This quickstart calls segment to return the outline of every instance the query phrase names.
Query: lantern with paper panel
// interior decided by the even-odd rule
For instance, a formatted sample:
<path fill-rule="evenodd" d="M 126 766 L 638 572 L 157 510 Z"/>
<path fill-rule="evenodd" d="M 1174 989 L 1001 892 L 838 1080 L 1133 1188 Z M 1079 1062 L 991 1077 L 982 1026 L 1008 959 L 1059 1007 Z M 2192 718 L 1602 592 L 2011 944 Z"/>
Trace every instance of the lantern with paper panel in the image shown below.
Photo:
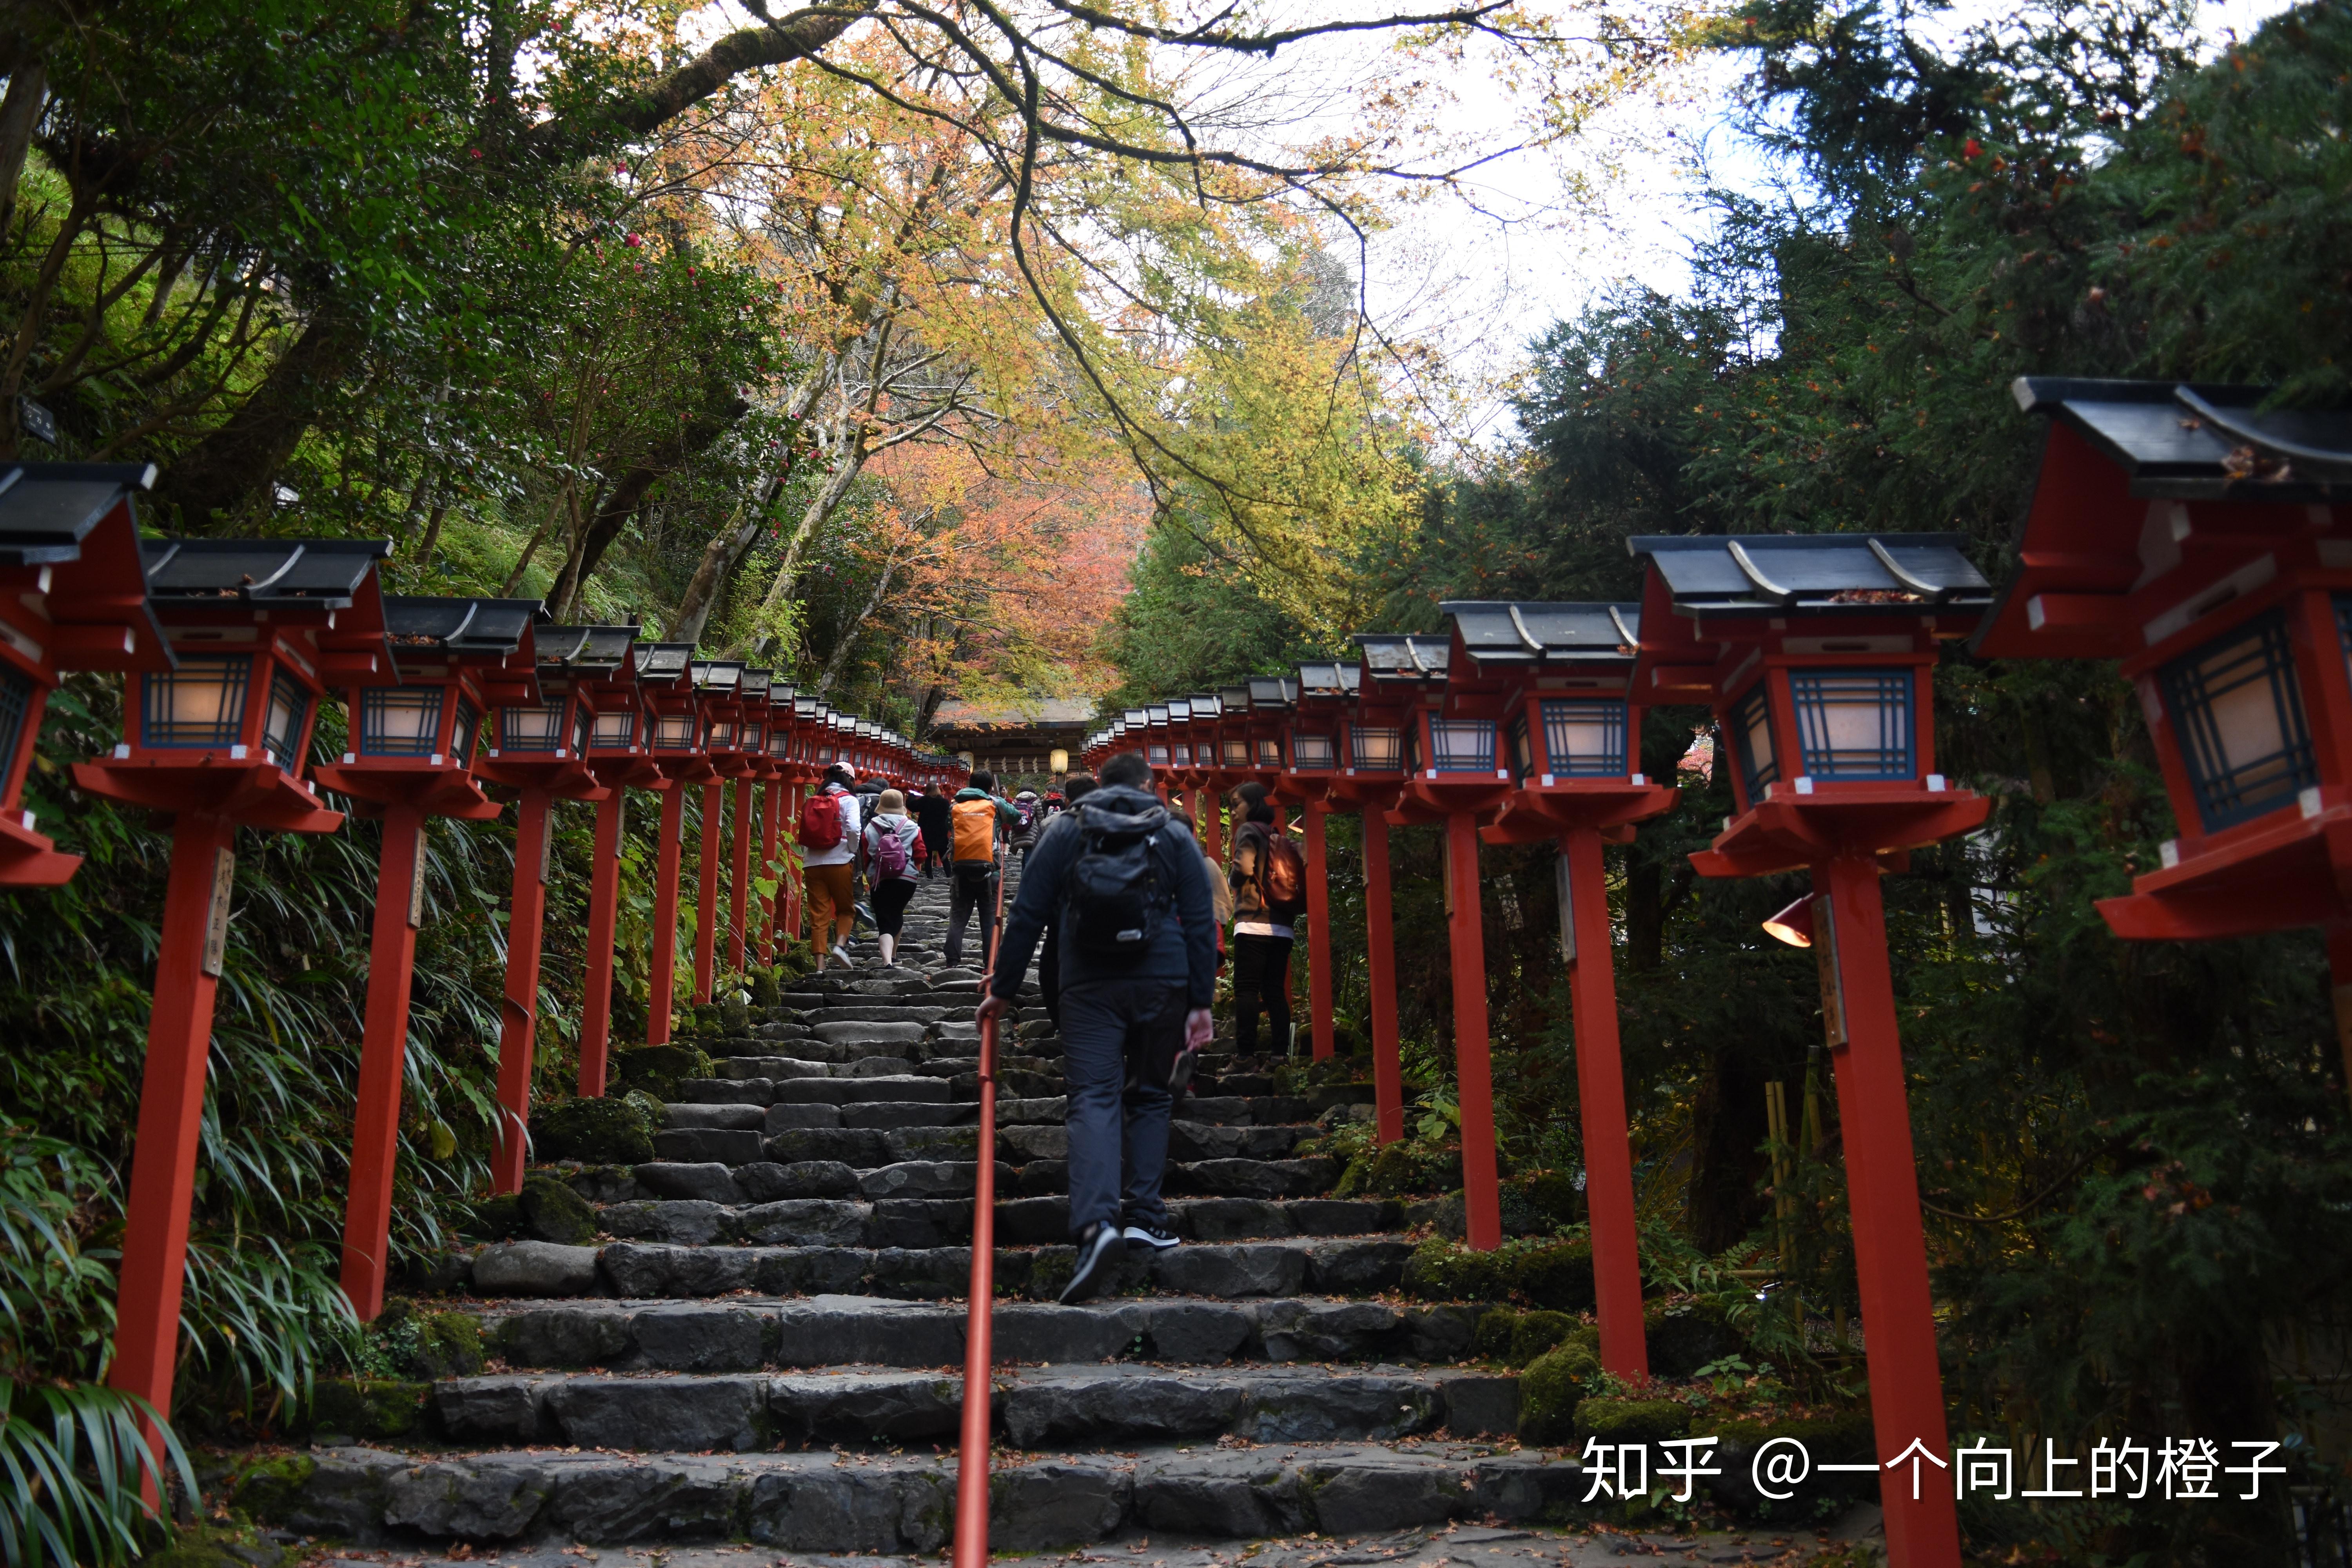
<path fill-rule="evenodd" d="M 1340 777 L 1348 720 L 1354 708 L 1361 670 L 1356 662 L 1322 661 L 1301 664 L 1291 688 L 1297 695 L 1282 735 L 1284 775 L 1278 793 L 1285 801 L 1298 803 L 1328 797 Z"/>
<path fill-rule="evenodd" d="M 394 667 L 386 678 L 347 688 L 346 748 L 340 763 L 317 768 L 318 782 L 362 804 L 362 815 L 380 817 L 387 807 L 407 805 L 420 813 L 472 820 L 492 820 L 502 808 L 483 795 L 471 772 L 486 714 L 509 704 L 537 704 L 539 694 L 533 620 L 540 605 L 532 600 L 389 596 L 383 602 Z"/>
<path fill-rule="evenodd" d="M 1489 844 L 1554 842 L 1562 956 L 1569 967 L 1590 1226 L 1603 1370 L 1637 1384 L 1648 1375 L 1633 1171 L 1624 1096 L 1603 843 L 1630 841 L 1634 823 L 1665 812 L 1677 798 L 1675 789 L 1651 784 L 1638 770 L 1641 711 L 1628 693 L 1638 654 L 1640 607 L 1632 604 L 1461 601 L 1440 605 L 1452 628 L 1447 658 L 1449 704 L 1493 706 L 1512 787 L 1479 836 Z"/>
<path fill-rule="evenodd" d="M 1754 876 L 1804 867 L 1837 854 L 1897 852 L 1966 831 L 1983 820 L 1989 802 L 1949 783 L 1935 765 L 1932 675 L 1940 644 L 1968 637 L 1991 602 L 1990 587 L 1960 552 L 1958 535 L 1816 535 L 1636 537 L 1629 547 L 1651 566 L 1638 626 L 1643 639 L 1631 698 L 1637 702 L 1706 702 L 1714 710 L 1739 811 L 1696 863 L 1704 876 Z"/>
<path fill-rule="evenodd" d="M 2338 986 L 2352 984 L 2352 409 L 2263 409 L 2270 389 L 2025 377 L 2012 389 L 2019 406 L 2048 425 L 2017 571 L 1975 642 L 1986 657 L 2115 658 L 2137 689 L 2179 829 L 2126 897 L 2100 900 L 2100 912 L 2119 937 L 2196 941 L 2314 924 L 2326 929 Z M 2352 1011 L 2341 1020 L 2352 1048 Z"/>
<path fill-rule="evenodd" d="M 1286 762 L 1286 740 L 1298 692 L 1296 678 L 1262 676 L 1247 679 L 1248 708 L 1243 729 L 1247 747 L 1246 775 L 1274 793 L 1281 786 Z"/>
<path fill-rule="evenodd" d="M 753 764 L 747 763 L 742 745 L 745 719 L 742 682 L 748 666 L 741 661 L 694 661 L 689 666 L 701 705 L 705 755 L 715 779 L 740 777 Z"/>
<path fill-rule="evenodd" d="M 1494 701 L 1504 762 L 1515 787 L 1501 798 L 1496 820 L 1481 831 L 1487 843 L 1538 842 L 1573 829 L 1592 828 L 1619 842 L 1631 838 L 1631 825 L 1670 809 L 1676 796 L 1672 787 L 1654 784 L 1638 770 L 1642 708 L 1630 698 L 1641 613 L 1637 604 L 1459 601 L 1440 605 L 1450 622 L 1449 686 L 1466 699 L 1474 691 Z"/>
<path fill-rule="evenodd" d="M 165 812 L 209 811 L 247 826 L 299 831 L 333 831 L 341 822 L 302 781 L 319 700 L 330 684 L 389 679 L 393 668 L 374 563 L 389 552 L 388 541 L 181 540 L 143 542 L 149 596 L 177 658 L 174 668 L 144 672 L 126 686 L 123 739 L 110 757 L 75 765 L 76 781 L 91 793 Z"/>
<path fill-rule="evenodd" d="M 1899 1029 L 1885 939 L 1882 874 L 1903 867 L 1907 849 L 1972 829 L 1987 816 L 1989 801 L 1951 784 L 1935 767 L 1932 679 L 1940 643 L 1969 635 L 1992 602 L 1990 590 L 1949 534 L 1636 537 L 1628 545 L 1648 565 L 1633 690 L 1635 701 L 1706 701 L 1717 716 L 1739 811 L 1692 864 L 1702 876 L 1738 877 L 1810 868 L 1814 889 L 1808 931 L 1819 956 L 1822 1016 L 1839 1102 L 1859 1288 L 1872 1323 L 1866 1347 L 1873 1422 L 1883 1463 L 1911 1442 L 1942 1462 L 1949 1450 Z M 1891 1561 L 1958 1567 L 1955 1500 L 1948 1490 L 1912 1488 L 1882 1470 L 1881 1497 Z"/>
<path fill-rule="evenodd" d="M 1168 761 L 1166 777 L 1172 787 L 1188 790 L 1198 787 L 1191 734 L 1192 706 L 1189 699 L 1169 699 L 1164 705 L 1167 712 Z"/>
<path fill-rule="evenodd" d="M 591 713 L 588 739 L 588 764 L 599 785 L 609 787 L 631 786 L 658 789 L 664 778 L 654 753 L 655 722 L 635 626 L 600 626 L 583 628 L 588 635 L 582 651 L 593 670 L 583 680 Z"/>
<path fill-rule="evenodd" d="M 74 764 L 75 782 L 89 793 L 169 816 L 173 833 L 116 1293 L 115 1339 L 109 1384 L 144 1398 L 163 1420 L 171 1417 L 186 1254 L 216 991 L 229 948 L 236 831 L 240 826 L 325 833 L 343 823 L 302 781 L 318 701 L 326 686 L 388 679 L 393 668 L 376 569 L 389 541 L 211 540 L 147 541 L 141 547 L 148 598 L 177 656 L 173 668 L 138 670 L 126 684 L 123 738 L 111 757 Z"/>
<path fill-rule="evenodd" d="M 102 670 L 135 674 L 168 671 L 173 659 L 163 629 L 150 607 L 133 501 L 153 483 L 152 465 L 0 464 L 0 886 L 58 886 L 74 875 L 81 858 L 58 851 L 23 805 L 23 794 L 49 694 L 70 670 Z"/>
<path fill-rule="evenodd" d="M 737 775 L 762 782 L 777 775 L 768 743 L 772 721 L 773 670 L 746 668 L 741 673 L 738 694 L 739 709 L 738 752 L 741 772 Z"/>

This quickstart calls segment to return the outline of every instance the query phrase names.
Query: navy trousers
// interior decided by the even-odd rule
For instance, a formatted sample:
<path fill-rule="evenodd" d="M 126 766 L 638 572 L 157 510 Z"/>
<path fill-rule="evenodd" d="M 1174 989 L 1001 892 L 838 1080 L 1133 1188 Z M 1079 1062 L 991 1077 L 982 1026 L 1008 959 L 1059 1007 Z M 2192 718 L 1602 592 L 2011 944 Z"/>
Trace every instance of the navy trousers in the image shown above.
<path fill-rule="evenodd" d="M 1067 1178 L 1071 1235 L 1081 1239 L 1096 1223 L 1169 1225 L 1161 1193 L 1173 1098 L 1161 1081 L 1139 1081 L 1129 1064 L 1164 1063 L 1181 1042 L 1186 1013 L 1185 988 L 1181 983 L 1151 981 L 1087 982 L 1063 989 L 1060 1000 L 1066 1081 Z"/>

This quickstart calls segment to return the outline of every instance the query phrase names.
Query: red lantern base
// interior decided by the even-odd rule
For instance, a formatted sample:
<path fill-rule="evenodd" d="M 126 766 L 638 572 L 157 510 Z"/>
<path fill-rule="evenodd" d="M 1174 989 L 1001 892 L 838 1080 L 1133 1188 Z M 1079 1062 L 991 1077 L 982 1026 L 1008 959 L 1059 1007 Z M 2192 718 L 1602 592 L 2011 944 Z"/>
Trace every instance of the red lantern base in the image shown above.
<path fill-rule="evenodd" d="M 46 888 L 61 886 L 71 879 L 82 862 L 82 857 L 58 851 L 52 840 L 34 831 L 16 814 L 0 814 L 0 887 L 26 887 Z"/>

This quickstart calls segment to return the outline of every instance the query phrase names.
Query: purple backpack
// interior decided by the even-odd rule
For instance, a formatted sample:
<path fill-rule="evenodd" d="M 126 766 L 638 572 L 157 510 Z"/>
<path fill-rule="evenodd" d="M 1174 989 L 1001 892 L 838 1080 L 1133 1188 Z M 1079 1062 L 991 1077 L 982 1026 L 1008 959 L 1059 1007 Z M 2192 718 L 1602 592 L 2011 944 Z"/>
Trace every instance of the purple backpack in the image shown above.
<path fill-rule="evenodd" d="M 896 879 L 905 878 L 909 863 L 906 842 L 896 828 L 887 824 L 877 821 L 871 826 L 871 864 L 879 879 Z"/>

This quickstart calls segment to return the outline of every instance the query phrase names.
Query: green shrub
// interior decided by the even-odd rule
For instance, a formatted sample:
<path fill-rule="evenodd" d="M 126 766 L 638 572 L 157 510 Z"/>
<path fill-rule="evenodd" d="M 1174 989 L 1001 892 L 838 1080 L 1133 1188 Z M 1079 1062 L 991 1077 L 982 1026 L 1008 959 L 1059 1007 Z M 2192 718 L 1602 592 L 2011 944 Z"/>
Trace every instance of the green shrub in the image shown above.
<path fill-rule="evenodd" d="M 610 1095 L 602 1098 L 565 1100 L 540 1111 L 533 1120 L 532 1132 L 535 1153 L 542 1160 L 576 1160 L 588 1164 L 638 1164 L 653 1160 L 652 1128 L 641 1106 L 625 1097 Z M 629 1051 L 624 1057 L 648 1054 Z"/>
<path fill-rule="evenodd" d="M 1571 1433 L 1578 1441 L 1590 1436 L 1608 1445 L 1652 1443 L 1686 1434 L 1694 1415 L 1690 1405 L 1675 1399 L 1628 1399 L 1595 1395 L 1583 1399 L 1576 1408 Z"/>
<path fill-rule="evenodd" d="M 1550 1310 L 1534 1310 L 1521 1315 L 1512 1333 L 1507 1357 L 1512 1365 L 1526 1366 L 1561 1343 L 1580 1327 L 1578 1320 L 1566 1313 Z"/>
<path fill-rule="evenodd" d="M 1589 1340 L 1580 1332 L 1533 1361 L 1519 1377 L 1520 1414 L 1518 1432 L 1523 1442 L 1559 1447 L 1573 1440 L 1578 1409 L 1598 1385 L 1602 1374 L 1596 1350 L 1597 1330 Z"/>
<path fill-rule="evenodd" d="M 1524 1173 L 1503 1184 L 1501 1195 L 1502 1220 L 1507 1232 L 1517 1234 L 1541 1234 L 1580 1224 L 1585 1217 L 1584 1195 L 1570 1173 L 1551 1169 Z"/>

